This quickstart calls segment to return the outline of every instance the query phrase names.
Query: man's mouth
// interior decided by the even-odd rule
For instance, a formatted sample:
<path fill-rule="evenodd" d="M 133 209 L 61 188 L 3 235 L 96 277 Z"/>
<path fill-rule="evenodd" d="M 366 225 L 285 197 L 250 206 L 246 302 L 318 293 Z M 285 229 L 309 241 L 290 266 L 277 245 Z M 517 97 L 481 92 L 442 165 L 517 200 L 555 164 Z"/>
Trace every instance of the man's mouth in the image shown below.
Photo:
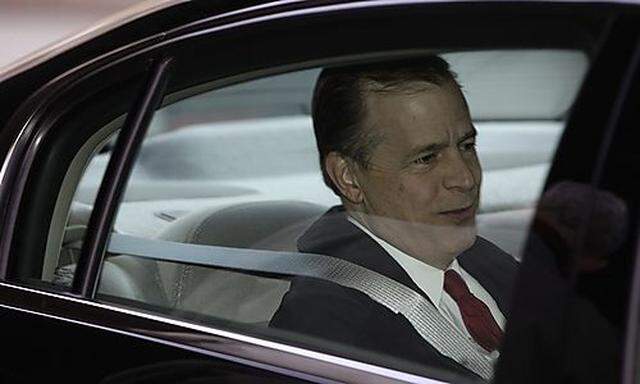
<path fill-rule="evenodd" d="M 440 212 L 440 215 L 442 215 L 457 223 L 465 222 L 471 219 L 475 216 L 475 207 L 473 203 L 469 205 L 458 209 L 449 210 Z"/>

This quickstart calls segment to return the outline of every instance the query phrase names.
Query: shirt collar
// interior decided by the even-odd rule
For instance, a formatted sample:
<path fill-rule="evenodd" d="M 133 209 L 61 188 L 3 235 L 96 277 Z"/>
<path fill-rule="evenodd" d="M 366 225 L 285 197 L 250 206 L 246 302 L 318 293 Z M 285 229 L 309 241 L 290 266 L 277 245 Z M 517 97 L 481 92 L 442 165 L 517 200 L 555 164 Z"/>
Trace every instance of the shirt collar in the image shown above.
<path fill-rule="evenodd" d="M 348 220 L 379 244 L 405 271 L 416 285 L 422 290 L 435 305 L 439 304 L 442 296 L 444 283 L 444 271 L 423 262 L 407 254 L 376 235 L 353 217 L 349 215 Z M 460 266 L 455 258 L 447 269 L 453 269 L 460 273 Z"/>

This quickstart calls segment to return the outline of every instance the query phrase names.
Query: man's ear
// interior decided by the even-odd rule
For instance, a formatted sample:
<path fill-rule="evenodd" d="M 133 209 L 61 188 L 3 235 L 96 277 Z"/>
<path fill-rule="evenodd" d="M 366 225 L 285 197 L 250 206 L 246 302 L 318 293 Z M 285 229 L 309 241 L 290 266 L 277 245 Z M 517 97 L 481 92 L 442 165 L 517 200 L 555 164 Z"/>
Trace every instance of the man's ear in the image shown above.
<path fill-rule="evenodd" d="M 363 199 L 363 194 L 358 181 L 357 176 L 354 171 L 353 167 L 358 165 L 354 164 L 337 152 L 329 152 L 325 159 L 325 168 L 329 176 L 344 198 L 353 204 L 360 204 Z"/>

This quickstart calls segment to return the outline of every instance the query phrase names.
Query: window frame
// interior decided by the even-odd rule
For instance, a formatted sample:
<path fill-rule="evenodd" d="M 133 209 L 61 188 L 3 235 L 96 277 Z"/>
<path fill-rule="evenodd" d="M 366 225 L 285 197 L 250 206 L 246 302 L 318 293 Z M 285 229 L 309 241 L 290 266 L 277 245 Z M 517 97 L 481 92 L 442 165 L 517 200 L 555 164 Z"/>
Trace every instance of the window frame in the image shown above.
<path fill-rule="evenodd" d="M 161 101 L 171 69 L 172 58 L 162 58 L 151 65 L 149 76 L 143 83 L 143 91 L 139 94 L 135 103 L 129 112 L 115 144 L 95 201 L 73 281 L 71 292 L 82 297 L 94 298 L 97 290 L 100 271 L 104 261 L 104 255 L 109 235 L 112 229 L 118 207 L 120 203 L 139 148 L 154 113 Z"/>

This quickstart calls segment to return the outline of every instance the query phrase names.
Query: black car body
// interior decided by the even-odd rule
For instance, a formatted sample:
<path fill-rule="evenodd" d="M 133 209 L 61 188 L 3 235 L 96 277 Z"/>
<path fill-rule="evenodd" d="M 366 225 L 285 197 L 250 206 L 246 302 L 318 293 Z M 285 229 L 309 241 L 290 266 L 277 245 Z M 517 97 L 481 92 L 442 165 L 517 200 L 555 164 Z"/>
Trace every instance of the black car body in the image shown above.
<path fill-rule="evenodd" d="M 263 77 L 337 63 L 430 51 L 570 49 L 582 51 L 589 60 L 588 70 L 570 109 L 559 118 L 567 121 L 545 181 L 546 188 L 564 179 L 615 192 L 628 204 L 628 224 L 624 244 L 610 267 L 601 274 L 587 273 L 579 267 L 595 210 L 584 209 L 578 239 L 568 247 L 562 258 L 545 262 L 559 266 L 560 274 L 549 274 L 547 264 L 534 256 L 536 233 L 529 232 L 513 306 L 494 382 L 632 383 L 638 380 L 637 332 L 640 303 L 640 277 L 637 257 L 638 160 L 637 137 L 640 61 L 640 5 L 631 2 L 493 1 L 309 1 L 169 1 L 137 7 L 87 33 L 35 56 L 0 74 L 0 227 L 0 320 L 5 348 L 0 369 L 3 382 L 79 381 L 86 382 L 194 382 L 198 379 L 214 382 L 468 382 L 454 373 L 387 360 L 384 356 L 363 357 L 330 344 L 322 345 L 301 336 L 272 336 L 238 324 L 210 323 L 187 312 L 164 313 L 155 306 L 115 299 L 98 289 L 104 254 L 124 189 L 145 131 L 157 107 L 172 104 L 201 92 Z M 49 238 L 65 177 L 75 156 L 97 131 L 118 119 L 123 133 L 112 144 L 111 159 L 97 194 L 71 287 L 62 287 L 42 279 Z M 612 344 L 615 354 L 602 357 L 595 349 Z M 582 311 L 581 302 L 592 303 L 597 314 Z M 605 321 L 612 334 L 603 334 L 597 322 Z M 594 342 L 584 340 L 592 333 Z"/>

